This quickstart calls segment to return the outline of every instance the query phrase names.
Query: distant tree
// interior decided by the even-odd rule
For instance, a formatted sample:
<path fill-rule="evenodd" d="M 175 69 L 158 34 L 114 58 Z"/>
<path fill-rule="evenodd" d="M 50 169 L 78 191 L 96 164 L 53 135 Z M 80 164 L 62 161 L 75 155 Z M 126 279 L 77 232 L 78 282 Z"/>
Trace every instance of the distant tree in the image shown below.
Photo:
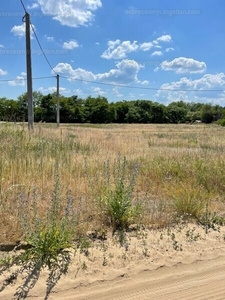
<path fill-rule="evenodd" d="M 156 103 L 153 103 L 151 107 L 151 122 L 154 123 L 164 123 L 165 121 L 165 113 L 166 109 L 164 105 Z"/>
<path fill-rule="evenodd" d="M 27 121 L 28 113 L 28 97 L 27 93 L 28 92 L 24 93 L 17 98 L 18 108 L 18 118 L 20 118 L 22 122 L 23 121 Z M 43 95 L 42 93 L 38 91 L 34 91 L 33 94 L 33 107 L 35 112 L 35 107 L 38 107 L 40 104 L 41 98 L 42 100 Z"/>
<path fill-rule="evenodd" d="M 210 123 L 214 121 L 214 117 L 212 105 L 210 104 L 207 104 L 203 105 L 201 112 L 201 121 L 205 123 Z"/>
<path fill-rule="evenodd" d="M 86 98 L 86 99 L 84 102 L 84 108 L 85 120 L 86 122 L 95 123 L 107 123 L 111 122 L 110 117 L 110 109 L 107 98 L 100 96 L 99 96 L 96 98 L 90 96 Z"/>
<path fill-rule="evenodd" d="M 18 119 L 18 106 L 16 101 L 12 99 L 8 99 L 4 97 L 5 98 L 0 98 L 0 120 L 3 121 L 17 121 Z"/>
<path fill-rule="evenodd" d="M 128 111 L 125 117 L 126 124 L 127 123 L 140 123 L 141 116 L 140 113 L 140 109 L 133 103 L 129 105 Z"/>
<path fill-rule="evenodd" d="M 119 101 L 121 102 L 116 102 L 114 105 L 116 115 L 115 116 L 115 122 L 118 123 L 123 123 L 127 122 L 126 117 L 127 112 L 128 114 L 129 108 L 129 103 L 126 101 Z"/>
<path fill-rule="evenodd" d="M 51 122 L 56 122 L 56 98 L 54 93 L 52 94 L 50 94 L 42 96 L 40 100 L 38 108 L 36 111 L 37 114 L 38 112 L 38 116 L 40 119 L 40 121 Z"/>

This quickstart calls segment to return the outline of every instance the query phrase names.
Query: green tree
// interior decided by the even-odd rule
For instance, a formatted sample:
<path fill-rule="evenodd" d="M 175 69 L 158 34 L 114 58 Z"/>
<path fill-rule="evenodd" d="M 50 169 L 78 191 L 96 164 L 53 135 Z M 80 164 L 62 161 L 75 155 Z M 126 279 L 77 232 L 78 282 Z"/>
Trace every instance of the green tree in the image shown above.
<path fill-rule="evenodd" d="M 201 116 L 201 121 L 205 123 L 209 123 L 213 122 L 214 118 L 213 109 L 211 104 L 206 104 L 202 107 Z"/>
<path fill-rule="evenodd" d="M 166 111 L 166 118 L 168 123 L 176 123 L 174 124 L 180 123 L 184 123 L 186 120 L 188 109 L 186 104 L 182 101 L 177 101 L 179 102 L 173 102 L 168 105 Z"/>
<path fill-rule="evenodd" d="M 111 117 L 110 110 L 110 109 L 107 98 L 100 96 L 99 96 L 96 98 L 90 96 L 85 100 L 84 105 L 85 120 L 86 122 L 95 123 L 107 123 L 111 122 L 110 115 Z"/>
<path fill-rule="evenodd" d="M 115 110 L 115 122 L 118 123 L 124 123 L 128 120 L 126 120 L 126 116 L 129 110 L 129 103 L 126 101 L 119 101 L 121 102 L 117 102 L 114 104 Z"/>

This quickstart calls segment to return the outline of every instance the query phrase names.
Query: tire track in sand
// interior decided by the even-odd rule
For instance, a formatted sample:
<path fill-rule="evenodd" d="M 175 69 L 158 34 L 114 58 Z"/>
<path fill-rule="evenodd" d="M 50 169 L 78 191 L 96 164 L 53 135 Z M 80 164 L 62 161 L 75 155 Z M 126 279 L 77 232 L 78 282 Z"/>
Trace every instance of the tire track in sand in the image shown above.
<path fill-rule="evenodd" d="M 87 288 L 87 292 L 82 296 L 77 293 L 75 298 L 68 298 L 66 299 L 90 300 L 88 299 L 97 300 L 176 300 L 225 300 L 225 256 L 212 261 L 208 261 L 200 262 L 195 264 L 178 266 L 178 268 L 175 267 L 167 268 L 164 273 L 162 269 L 158 271 L 161 272 L 161 278 L 156 269 L 155 271 L 148 271 L 142 274 L 139 278 L 138 274 L 135 279 L 117 283 L 114 282 L 100 285 L 93 290 Z"/>

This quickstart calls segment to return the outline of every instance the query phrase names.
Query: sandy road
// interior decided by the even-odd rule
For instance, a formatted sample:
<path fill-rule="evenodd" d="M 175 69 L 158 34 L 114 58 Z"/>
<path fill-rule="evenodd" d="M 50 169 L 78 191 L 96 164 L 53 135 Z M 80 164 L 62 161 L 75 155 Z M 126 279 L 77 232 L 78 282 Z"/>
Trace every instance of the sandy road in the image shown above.
<path fill-rule="evenodd" d="M 90 299 L 95 300 L 174 300 L 225 300 L 225 256 L 209 261 L 200 261 L 187 265 L 182 264 L 169 268 L 164 267 L 154 271 L 143 271 L 138 275 L 131 279 L 127 278 L 123 278 L 110 282 L 106 282 L 95 284 L 91 286 L 74 290 L 73 292 L 68 290 L 64 295 L 64 299 L 69 300 L 75 299 L 78 300 L 86 300 Z M 48 299 L 61 299 L 59 292 L 55 298 L 53 296 Z"/>

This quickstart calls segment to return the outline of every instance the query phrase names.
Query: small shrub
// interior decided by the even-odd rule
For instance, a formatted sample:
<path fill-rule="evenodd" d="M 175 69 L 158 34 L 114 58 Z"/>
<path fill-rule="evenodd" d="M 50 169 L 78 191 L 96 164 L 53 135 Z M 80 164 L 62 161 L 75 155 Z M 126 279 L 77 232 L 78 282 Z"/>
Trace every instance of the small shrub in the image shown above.
<path fill-rule="evenodd" d="M 63 213 L 60 201 L 60 184 L 58 172 L 58 166 L 56 166 L 55 173 L 55 183 L 52 197 L 50 205 L 47 210 L 47 217 L 42 219 L 38 218 L 37 207 L 37 196 L 34 190 L 32 201 L 20 195 L 20 211 L 19 216 L 21 220 L 21 225 L 24 233 L 23 240 L 28 245 L 27 249 L 20 254 L 4 260 L 0 261 L 0 274 L 11 267 L 16 266 L 18 267 L 3 283 L 2 287 L 0 287 L 0 292 L 6 288 L 10 283 L 15 281 L 20 273 L 26 272 L 27 274 L 26 278 L 23 284 L 17 288 L 17 291 L 14 296 L 18 299 L 22 299 L 26 298 L 30 290 L 38 280 L 41 270 L 46 267 L 49 269 L 49 276 L 47 280 L 47 284 L 46 299 L 55 285 L 63 274 L 67 273 L 68 267 L 71 260 L 72 251 L 67 248 L 74 248 L 73 244 L 75 232 L 76 224 L 73 211 L 72 198 L 68 196 L 68 200 L 64 211 Z"/>
<path fill-rule="evenodd" d="M 136 163 L 134 165 L 130 165 L 125 157 L 122 159 L 120 153 L 115 160 L 111 167 L 109 160 L 105 163 L 102 170 L 99 169 L 96 173 L 98 177 L 92 177 L 86 161 L 85 169 L 86 167 L 86 173 L 92 193 L 96 199 L 96 202 L 100 210 L 104 225 L 108 225 L 112 226 L 114 232 L 118 230 L 126 230 L 141 213 L 141 203 L 135 204 L 133 200 L 133 194 L 138 172 L 138 167 Z"/>
<path fill-rule="evenodd" d="M 108 178 L 109 185 L 105 189 L 105 195 L 101 199 L 101 206 L 104 212 L 106 217 L 113 228 L 114 231 L 119 230 L 124 230 L 128 229 L 129 225 L 133 223 L 135 219 L 140 215 L 141 209 L 140 204 L 134 204 L 132 200 L 132 196 L 134 189 L 138 172 L 137 164 L 132 167 L 131 175 L 129 178 L 129 168 L 128 163 L 125 157 L 122 161 L 119 155 L 117 159 L 114 163 L 113 178 L 113 182 L 110 182 L 110 178 Z"/>

